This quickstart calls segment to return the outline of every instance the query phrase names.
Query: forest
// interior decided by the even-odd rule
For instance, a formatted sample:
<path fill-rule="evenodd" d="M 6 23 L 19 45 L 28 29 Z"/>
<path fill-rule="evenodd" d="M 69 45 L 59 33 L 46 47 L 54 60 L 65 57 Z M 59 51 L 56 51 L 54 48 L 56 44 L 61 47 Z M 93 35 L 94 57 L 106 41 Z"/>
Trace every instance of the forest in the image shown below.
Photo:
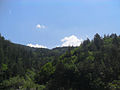
<path fill-rule="evenodd" d="M 92 40 L 91 40 L 87 38 L 87 39 L 83 41 L 81 45 L 78 47 L 59 47 L 51 49 L 38 48 L 34 48 L 18 44 L 12 43 L 11 41 L 7 40 L 1 35 L 0 36 L 0 90 L 120 90 L 120 36 L 116 34 L 115 34 L 100 36 L 97 32 Z"/>

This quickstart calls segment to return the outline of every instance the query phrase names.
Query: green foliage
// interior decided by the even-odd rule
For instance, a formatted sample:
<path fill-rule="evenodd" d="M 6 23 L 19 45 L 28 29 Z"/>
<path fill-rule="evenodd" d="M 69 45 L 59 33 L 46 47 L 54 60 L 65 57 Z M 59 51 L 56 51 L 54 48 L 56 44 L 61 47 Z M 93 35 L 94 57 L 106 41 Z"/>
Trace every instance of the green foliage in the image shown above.
<path fill-rule="evenodd" d="M 6 40 L 0 34 L 0 90 L 7 90 L 24 89 L 49 90 L 119 90 L 120 88 L 120 36 L 115 35 L 117 34 L 106 35 L 102 38 L 99 34 L 94 35 L 94 39 L 90 41 L 89 39 L 85 40 L 79 47 L 60 47 L 52 49 L 51 50 L 47 49 L 40 48 L 38 49 L 12 43 L 10 41 Z"/>
<path fill-rule="evenodd" d="M 109 88 L 111 90 L 119 90 L 120 88 L 120 80 L 116 80 L 112 81 L 110 84 L 109 82 L 107 88 Z"/>
<path fill-rule="evenodd" d="M 37 83 L 41 84 L 45 84 L 46 82 L 50 80 L 50 78 L 53 74 L 55 71 L 55 67 L 51 64 L 53 63 L 49 62 L 47 63 L 41 68 L 40 72 L 36 75 L 36 79 Z"/>
<path fill-rule="evenodd" d="M 54 73 L 55 69 L 55 67 L 53 67 L 51 62 L 49 62 L 45 64 L 41 69 L 40 73 L 43 72 L 43 73 L 47 73 L 47 75 L 50 75 Z"/>
<path fill-rule="evenodd" d="M 2 64 L 1 70 L 4 71 L 6 71 L 8 68 L 9 67 L 5 64 Z"/>
<path fill-rule="evenodd" d="M 32 89 L 32 88 L 36 89 L 37 88 L 41 90 L 45 88 L 45 86 L 36 84 L 32 81 L 30 80 L 25 80 L 24 77 L 17 76 L 15 77 L 8 79 L 10 80 L 5 80 L 0 84 L 3 90 L 4 88 L 5 90 L 9 88 L 10 89 L 18 89 L 22 90 L 27 89 Z"/>
<path fill-rule="evenodd" d="M 30 81 L 34 81 L 34 78 L 36 74 L 34 71 L 28 69 L 26 72 L 25 77 L 26 79 Z"/>

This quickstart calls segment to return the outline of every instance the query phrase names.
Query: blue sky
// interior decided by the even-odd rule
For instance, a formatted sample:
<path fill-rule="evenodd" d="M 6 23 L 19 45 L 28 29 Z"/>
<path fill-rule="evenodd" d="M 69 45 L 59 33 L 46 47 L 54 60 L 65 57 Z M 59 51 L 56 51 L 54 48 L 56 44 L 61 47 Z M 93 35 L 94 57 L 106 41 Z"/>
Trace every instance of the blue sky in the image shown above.
<path fill-rule="evenodd" d="M 117 33 L 119 36 L 120 32 L 120 1 L 118 0 L 0 0 L 0 33 L 7 39 L 8 39 L 13 42 L 25 45 L 29 44 L 34 45 L 38 44 L 37 45 L 39 48 L 39 45 L 45 46 L 49 48 L 52 48 L 58 46 L 77 45 L 88 36 L 91 40 L 96 32 L 103 36 L 105 34 Z"/>

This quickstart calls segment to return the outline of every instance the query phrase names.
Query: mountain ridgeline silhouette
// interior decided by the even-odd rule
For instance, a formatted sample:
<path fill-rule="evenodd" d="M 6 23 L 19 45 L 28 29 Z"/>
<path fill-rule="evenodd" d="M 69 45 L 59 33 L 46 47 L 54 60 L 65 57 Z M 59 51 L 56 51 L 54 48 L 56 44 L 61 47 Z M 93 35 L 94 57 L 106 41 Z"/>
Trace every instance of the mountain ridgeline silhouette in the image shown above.
<path fill-rule="evenodd" d="M 0 90 L 13 90 L 20 89 L 20 90 L 24 89 L 31 90 L 29 89 L 40 90 L 119 90 L 120 88 L 120 38 L 117 34 L 105 35 L 102 38 L 99 34 L 95 34 L 95 35 L 92 41 L 88 39 L 83 41 L 81 45 L 78 47 L 59 47 L 52 49 L 38 48 L 34 48 L 18 44 L 12 43 L 11 41 L 7 40 L 2 36 L 0 34 Z"/>

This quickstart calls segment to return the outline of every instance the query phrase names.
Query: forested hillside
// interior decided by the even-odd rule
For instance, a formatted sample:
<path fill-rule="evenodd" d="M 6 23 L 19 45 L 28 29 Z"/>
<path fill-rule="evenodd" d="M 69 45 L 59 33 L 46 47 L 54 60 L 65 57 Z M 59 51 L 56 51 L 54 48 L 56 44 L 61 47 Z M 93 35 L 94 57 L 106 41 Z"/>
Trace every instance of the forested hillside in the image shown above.
<path fill-rule="evenodd" d="M 115 34 L 108 35 L 104 35 L 104 37 L 102 37 L 98 34 L 96 34 L 92 40 L 87 39 L 78 47 L 62 47 L 51 49 L 52 50 L 48 49 L 38 48 L 40 49 L 28 47 L 23 45 L 15 44 L 9 41 L 4 39 L 4 37 L 0 35 L 0 90 L 12 90 L 21 89 L 19 90 L 25 89 L 30 90 L 31 88 L 37 90 L 119 90 L 120 88 L 120 37 Z"/>
<path fill-rule="evenodd" d="M 55 48 L 52 50 L 40 48 L 34 48 L 28 47 L 23 45 L 15 44 L 7 40 L 2 36 L 0 34 L 0 90 L 3 89 L 7 89 L 9 90 L 10 88 L 13 89 L 24 88 L 28 87 L 29 88 L 34 88 L 39 87 L 36 82 L 34 77 L 38 74 L 41 69 L 41 67 L 48 63 L 50 63 L 51 66 L 53 61 L 55 65 L 59 56 L 64 53 L 68 50 L 68 47 L 60 48 Z"/>

